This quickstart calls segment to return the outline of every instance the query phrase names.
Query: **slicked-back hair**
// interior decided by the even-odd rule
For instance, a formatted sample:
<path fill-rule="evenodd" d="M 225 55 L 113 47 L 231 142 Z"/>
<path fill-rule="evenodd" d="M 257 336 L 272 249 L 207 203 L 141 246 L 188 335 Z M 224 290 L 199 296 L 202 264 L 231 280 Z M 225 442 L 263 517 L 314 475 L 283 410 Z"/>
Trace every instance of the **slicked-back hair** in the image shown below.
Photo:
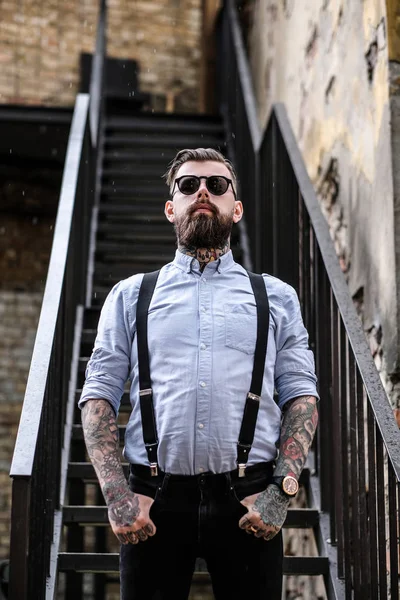
<path fill-rule="evenodd" d="M 176 175 L 180 167 L 185 163 L 189 161 L 199 161 L 197 162 L 212 161 L 219 162 L 225 165 L 231 174 L 232 184 L 237 197 L 237 178 L 232 163 L 222 155 L 223 154 L 216 150 L 211 148 L 198 148 L 196 149 L 184 149 L 179 151 L 169 165 L 168 169 L 164 175 L 166 182 L 170 189 L 171 195 L 173 188 Z"/>

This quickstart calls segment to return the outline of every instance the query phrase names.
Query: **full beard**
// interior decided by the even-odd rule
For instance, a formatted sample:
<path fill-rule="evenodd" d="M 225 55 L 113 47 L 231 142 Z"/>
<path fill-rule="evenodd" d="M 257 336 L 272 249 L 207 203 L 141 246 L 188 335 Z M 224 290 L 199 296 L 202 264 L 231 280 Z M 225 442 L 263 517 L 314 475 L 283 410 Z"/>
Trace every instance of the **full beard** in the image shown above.
<path fill-rule="evenodd" d="M 212 216 L 203 213 L 193 214 L 197 208 L 195 206 L 183 216 L 175 220 L 174 224 L 177 237 L 178 245 L 188 249 L 207 248 L 223 248 L 227 243 L 231 234 L 233 222 L 232 220 L 233 212 L 229 215 L 220 215 L 218 211 L 214 206 L 210 205 L 210 209 L 213 212 Z"/>

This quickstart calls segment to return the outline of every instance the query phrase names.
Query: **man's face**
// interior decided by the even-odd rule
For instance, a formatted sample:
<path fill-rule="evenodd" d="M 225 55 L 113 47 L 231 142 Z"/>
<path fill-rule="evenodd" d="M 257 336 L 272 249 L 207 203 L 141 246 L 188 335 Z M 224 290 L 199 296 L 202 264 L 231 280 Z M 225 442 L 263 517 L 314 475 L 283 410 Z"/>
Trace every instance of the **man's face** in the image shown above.
<path fill-rule="evenodd" d="M 165 207 L 165 213 L 169 221 L 174 224 L 179 244 L 186 247 L 203 248 L 223 248 L 229 239 L 233 223 L 238 222 L 242 217 L 243 211 L 242 202 L 236 201 L 231 184 L 222 196 L 214 195 L 208 191 L 205 179 L 201 179 L 200 187 L 196 192 L 190 195 L 186 195 L 180 192 L 177 185 L 175 185 L 173 199 L 167 201 Z M 187 175 L 205 176 L 220 175 L 233 179 L 228 169 L 223 163 L 212 161 L 187 161 L 179 168 L 175 179 Z"/>

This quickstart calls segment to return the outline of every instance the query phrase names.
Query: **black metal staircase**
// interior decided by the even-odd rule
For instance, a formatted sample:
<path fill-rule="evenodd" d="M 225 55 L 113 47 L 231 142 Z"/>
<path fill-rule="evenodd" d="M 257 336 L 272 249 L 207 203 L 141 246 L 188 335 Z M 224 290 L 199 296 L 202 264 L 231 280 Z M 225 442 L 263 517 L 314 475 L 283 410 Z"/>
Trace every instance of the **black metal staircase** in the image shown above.
<path fill-rule="evenodd" d="M 386 600 L 389 588 L 392 600 L 398 599 L 398 524 L 400 461 L 400 437 L 341 273 L 325 222 L 309 181 L 283 107 L 276 107 L 263 138 L 258 128 L 248 71 L 233 2 L 228 0 L 220 24 L 220 105 L 222 117 L 156 114 L 134 111 L 127 101 L 102 101 L 102 77 L 105 42 L 105 4 L 103 0 L 90 95 L 78 95 L 70 138 L 48 278 L 12 467 L 13 486 L 10 591 L 12 600 L 106 600 L 110 586 L 118 586 L 118 544 L 108 525 L 106 510 L 93 469 L 87 459 L 77 403 L 95 337 L 100 308 L 113 284 L 135 273 L 155 270 L 174 258 L 175 234 L 162 211 L 169 192 L 161 176 L 178 149 L 186 147 L 216 147 L 227 153 L 236 165 L 245 198 L 248 238 L 237 230 L 231 244 L 237 261 L 249 260 L 248 241 L 253 270 L 269 271 L 296 286 L 320 375 L 320 427 L 314 450 L 301 478 L 308 508 L 290 508 L 285 527 L 307 529 L 314 538 L 319 556 L 284 557 L 285 574 L 323 576 L 328 600 Z M 120 436 L 122 445 L 130 406 L 127 390 L 123 395 L 120 416 Z M 208 579 L 203 565 L 199 560 L 194 581 L 200 583 Z"/>

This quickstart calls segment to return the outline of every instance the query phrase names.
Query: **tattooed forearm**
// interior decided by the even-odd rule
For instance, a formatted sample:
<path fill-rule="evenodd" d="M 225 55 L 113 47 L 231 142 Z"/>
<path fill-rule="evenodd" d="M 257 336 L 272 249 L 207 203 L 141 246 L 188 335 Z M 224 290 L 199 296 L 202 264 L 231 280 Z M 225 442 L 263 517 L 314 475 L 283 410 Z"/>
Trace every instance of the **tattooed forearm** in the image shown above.
<path fill-rule="evenodd" d="M 318 421 L 318 412 L 316 406 L 316 399 L 312 396 L 306 396 L 293 399 L 285 410 L 281 429 L 280 444 L 280 450 L 274 474 L 279 476 L 283 476 L 290 473 L 298 478 L 304 466 L 315 432 Z"/>
<path fill-rule="evenodd" d="M 154 499 L 130 491 L 120 460 L 118 428 L 112 406 L 104 399 L 89 399 L 82 409 L 82 421 L 85 440 L 89 456 L 95 469 L 108 509 L 109 520 L 114 533 L 122 544 L 135 544 L 146 540 L 156 532 L 155 526 L 149 515 L 149 511 Z"/>
<path fill-rule="evenodd" d="M 112 406 L 104 399 L 92 399 L 87 401 L 82 410 L 82 422 L 87 451 L 94 467 L 107 504 L 119 501 L 126 495 L 129 489 L 122 467 L 119 455 L 119 441 L 118 428 Z"/>

